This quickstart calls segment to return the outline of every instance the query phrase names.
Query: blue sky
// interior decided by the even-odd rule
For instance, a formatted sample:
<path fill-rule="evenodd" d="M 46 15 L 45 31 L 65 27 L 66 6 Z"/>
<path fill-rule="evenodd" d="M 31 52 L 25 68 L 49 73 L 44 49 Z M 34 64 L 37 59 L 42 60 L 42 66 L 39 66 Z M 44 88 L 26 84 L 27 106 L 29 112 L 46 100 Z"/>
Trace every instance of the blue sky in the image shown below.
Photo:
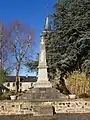
<path fill-rule="evenodd" d="M 0 0 L 0 21 L 1 19 L 4 23 L 4 24 L 8 25 L 9 24 L 15 20 L 19 20 L 23 22 L 25 24 L 29 26 L 35 30 L 35 37 L 36 47 L 35 52 L 39 52 L 39 48 L 40 36 L 41 32 L 43 29 L 45 21 L 45 17 L 49 14 L 51 14 L 54 10 L 53 6 L 56 2 L 56 0 Z M 24 74 L 24 72 L 21 73 Z M 48 9 L 47 7 L 48 5 Z"/>

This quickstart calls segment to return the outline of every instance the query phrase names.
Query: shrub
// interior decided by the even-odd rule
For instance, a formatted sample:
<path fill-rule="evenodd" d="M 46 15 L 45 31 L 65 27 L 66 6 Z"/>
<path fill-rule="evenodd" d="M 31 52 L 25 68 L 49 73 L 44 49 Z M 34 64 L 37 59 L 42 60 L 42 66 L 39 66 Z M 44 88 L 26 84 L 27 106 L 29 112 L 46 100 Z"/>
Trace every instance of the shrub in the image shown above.
<path fill-rule="evenodd" d="M 79 95 L 79 98 L 88 98 L 90 96 L 86 93 L 83 93 Z"/>
<path fill-rule="evenodd" d="M 87 75 L 83 72 L 77 71 L 73 71 L 72 73 L 68 75 L 67 81 L 67 85 L 66 85 L 70 92 L 73 94 L 79 95 L 83 93 L 88 93 L 88 92 L 90 89 L 90 77 L 89 76 L 85 76 Z"/>
<path fill-rule="evenodd" d="M 3 100 L 10 99 L 11 94 L 12 95 L 16 95 L 17 93 L 13 90 L 9 91 L 6 92 L 1 94 L 0 96 L 0 100 Z"/>
<path fill-rule="evenodd" d="M 0 100 L 10 99 L 10 97 L 9 92 L 4 92 L 6 93 L 2 93 L 1 97 L 0 95 Z"/>
<path fill-rule="evenodd" d="M 12 90 L 10 91 L 9 92 L 10 97 L 12 95 L 16 95 L 18 93 L 14 90 Z"/>

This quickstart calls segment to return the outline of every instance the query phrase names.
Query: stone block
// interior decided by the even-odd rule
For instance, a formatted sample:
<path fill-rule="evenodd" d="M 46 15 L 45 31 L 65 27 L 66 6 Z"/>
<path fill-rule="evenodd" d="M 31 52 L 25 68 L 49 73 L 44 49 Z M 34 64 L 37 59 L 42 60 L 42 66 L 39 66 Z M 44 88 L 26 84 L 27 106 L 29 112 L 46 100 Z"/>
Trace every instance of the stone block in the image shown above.
<path fill-rule="evenodd" d="M 34 116 L 52 116 L 53 114 L 53 110 L 52 106 L 37 106 L 37 109 L 35 106 L 34 111 Z"/>
<path fill-rule="evenodd" d="M 76 97 L 76 95 L 72 94 L 70 94 L 69 97 L 69 99 L 75 99 Z"/>

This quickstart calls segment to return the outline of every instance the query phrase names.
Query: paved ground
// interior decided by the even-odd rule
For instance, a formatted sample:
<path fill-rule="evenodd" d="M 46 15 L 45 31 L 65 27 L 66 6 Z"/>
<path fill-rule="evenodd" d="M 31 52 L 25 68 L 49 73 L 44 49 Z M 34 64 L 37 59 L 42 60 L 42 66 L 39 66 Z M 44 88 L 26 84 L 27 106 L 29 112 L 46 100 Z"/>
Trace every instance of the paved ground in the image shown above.
<path fill-rule="evenodd" d="M 88 115 L 74 115 L 76 114 L 72 115 L 64 115 L 60 114 L 62 115 L 57 115 L 50 117 L 51 116 L 43 117 L 35 117 L 28 115 L 14 116 L 0 116 L 0 120 L 90 120 L 90 114 Z"/>

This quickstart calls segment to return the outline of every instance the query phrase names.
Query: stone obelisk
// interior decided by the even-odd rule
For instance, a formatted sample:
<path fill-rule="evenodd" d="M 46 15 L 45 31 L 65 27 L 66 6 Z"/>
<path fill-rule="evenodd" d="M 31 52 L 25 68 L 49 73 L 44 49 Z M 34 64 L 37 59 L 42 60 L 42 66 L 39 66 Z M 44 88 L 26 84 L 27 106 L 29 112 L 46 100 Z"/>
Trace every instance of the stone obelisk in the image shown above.
<path fill-rule="evenodd" d="M 52 85 L 48 80 L 47 66 L 46 59 L 46 54 L 45 45 L 45 41 L 44 37 L 45 31 L 46 33 L 49 27 L 48 23 L 49 24 L 48 18 L 47 16 L 46 21 L 45 28 L 43 32 L 42 33 L 40 41 L 40 54 L 39 59 L 38 72 L 38 77 L 37 81 L 34 86 L 34 88 L 51 88 L 52 86 Z"/>

